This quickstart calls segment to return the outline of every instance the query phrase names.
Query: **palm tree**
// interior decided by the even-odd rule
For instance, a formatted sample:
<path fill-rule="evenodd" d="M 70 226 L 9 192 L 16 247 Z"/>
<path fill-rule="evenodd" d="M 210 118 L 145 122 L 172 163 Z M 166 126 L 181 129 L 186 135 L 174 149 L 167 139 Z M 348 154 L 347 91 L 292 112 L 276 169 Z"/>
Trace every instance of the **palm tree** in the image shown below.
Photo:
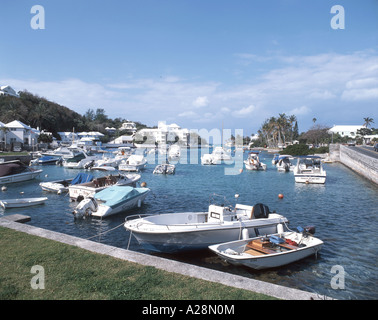
<path fill-rule="evenodd" d="M 371 124 L 372 123 L 374 123 L 374 120 L 372 118 L 368 117 L 364 118 L 363 118 L 365 122 L 364 121 L 363 127 L 364 125 L 367 129 Z"/>

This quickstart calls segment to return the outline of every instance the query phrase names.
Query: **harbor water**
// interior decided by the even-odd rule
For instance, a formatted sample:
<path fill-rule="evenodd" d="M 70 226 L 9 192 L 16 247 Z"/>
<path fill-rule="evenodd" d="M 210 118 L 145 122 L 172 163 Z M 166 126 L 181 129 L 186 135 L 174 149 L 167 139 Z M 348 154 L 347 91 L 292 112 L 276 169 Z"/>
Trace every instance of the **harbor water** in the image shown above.
<path fill-rule="evenodd" d="M 70 201 L 68 195 L 43 192 L 38 184 L 42 182 L 75 177 L 77 173 L 85 170 L 69 169 L 54 165 L 45 165 L 39 178 L 28 182 L 7 185 L 7 191 L 0 191 L 0 199 L 48 196 L 45 204 L 34 207 L 0 210 L 0 216 L 18 213 L 30 216 L 32 220 L 27 224 L 131 250 L 157 255 L 247 277 L 316 293 L 321 297 L 326 296 L 338 299 L 378 299 L 378 275 L 377 266 L 378 249 L 376 235 L 378 207 L 378 187 L 339 163 L 324 164 L 327 174 L 327 182 L 323 185 L 299 184 L 294 182 L 293 172 L 279 172 L 272 164 L 273 155 L 264 151 L 260 155 L 260 160 L 267 164 L 267 171 L 256 171 L 240 170 L 247 153 L 237 152 L 230 164 L 206 166 L 200 164 L 200 149 L 190 149 L 176 165 L 176 173 L 172 175 L 157 175 L 152 173 L 156 165 L 162 160 L 154 155 L 149 155 L 149 160 L 145 170 L 141 172 L 141 182 L 146 182 L 151 191 L 141 208 L 118 214 L 102 220 L 96 218 L 74 219 L 72 212 L 77 203 Z M 291 227 L 314 225 L 316 229 L 315 236 L 324 241 L 324 246 L 319 254 L 280 268 L 259 271 L 230 265 L 223 261 L 209 250 L 171 254 L 161 254 L 146 252 L 122 225 L 126 217 L 133 214 L 148 214 L 193 211 L 207 211 L 212 194 L 216 194 L 226 198 L 229 204 L 239 203 L 253 205 L 257 203 L 263 203 L 289 219 Z M 92 174 L 100 176 L 106 173 L 93 170 Z M 282 200 L 277 196 L 283 194 Z M 235 194 L 240 195 L 236 200 Z"/>

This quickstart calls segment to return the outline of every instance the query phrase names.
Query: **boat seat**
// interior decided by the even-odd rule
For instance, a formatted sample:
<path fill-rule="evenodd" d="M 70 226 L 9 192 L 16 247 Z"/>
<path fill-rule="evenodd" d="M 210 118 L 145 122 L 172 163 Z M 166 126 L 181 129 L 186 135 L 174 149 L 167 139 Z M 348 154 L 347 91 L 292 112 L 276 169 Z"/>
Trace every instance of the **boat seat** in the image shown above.
<path fill-rule="evenodd" d="M 260 252 L 264 254 L 268 254 L 275 253 L 277 252 L 274 250 L 269 249 L 268 246 L 264 246 L 270 244 L 268 240 L 266 244 L 264 243 L 263 243 L 260 245 L 255 242 L 257 241 L 251 241 L 246 244 L 246 248 L 249 248 L 256 251 Z"/>
<path fill-rule="evenodd" d="M 254 256 L 258 256 L 265 255 L 265 253 L 252 249 L 249 249 L 243 252 Z"/>

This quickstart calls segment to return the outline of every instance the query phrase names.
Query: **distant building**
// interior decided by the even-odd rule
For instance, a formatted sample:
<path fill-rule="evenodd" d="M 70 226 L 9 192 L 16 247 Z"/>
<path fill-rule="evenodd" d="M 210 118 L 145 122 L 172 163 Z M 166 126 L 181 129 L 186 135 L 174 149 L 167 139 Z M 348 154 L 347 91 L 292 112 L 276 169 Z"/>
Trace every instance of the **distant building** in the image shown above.
<path fill-rule="evenodd" d="M 331 133 L 336 133 L 340 135 L 342 137 L 349 137 L 354 139 L 355 138 L 358 136 L 357 131 L 365 127 L 361 125 L 336 125 L 329 129 L 330 134 Z"/>
<path fill-rule="evenodd" d="M 107 134 L 112 135 L 114 135 L 116 131 L 116 128 L 112 127 L 113 128 L 107 127 L 105 129 L 107 133 Z"/>
<path fill-rule="evenodd" d="M 0 89 L 0 95 L 4 95 L 18 97 L 20 96 L 15 92 L 15 90 L 9 86 L 1 86 Z"/>
<path fill-rule="evenodd" d="M 135 135 L 137 128 L 135 123 L 130 121 L 127 121 L 121 124 L 123 125 L 118 129 L 121 131 L 126 131 L 126 134 L 129 135 Z"/>
<path fill-rule="evenodd" d="M 141 136 L 148 136 L 153 138 L 158 144 L 162 144 L 173 143 L 177 142 L 178 140 L 186 144 L 188 143 L 189 131 L 188 129 L 183 129 L 176 124 L 172 124 L 168 125 L 163 121 L 159 121 L 158 124 L 158 128 L 150 129 L 143 129 L 138 132 Z"/>

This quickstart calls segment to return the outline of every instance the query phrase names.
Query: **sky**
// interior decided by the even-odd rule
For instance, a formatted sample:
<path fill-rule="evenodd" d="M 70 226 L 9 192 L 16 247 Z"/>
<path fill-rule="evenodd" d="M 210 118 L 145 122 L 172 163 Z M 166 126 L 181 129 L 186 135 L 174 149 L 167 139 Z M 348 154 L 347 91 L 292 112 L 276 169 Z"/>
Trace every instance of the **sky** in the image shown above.
<path fill-rule="evenodd" d="M 362 125 L 366 116 L 375 119 L 372 127 L 378 127 L 378 0 L 349 1 L 337 0 L 232 0 L 80 0 L 1 0 L 0 23 L 1 32 L 0 53 L 0 85 L 9 85 L 17 91 L 27 90 L 83 114 L 89 109 L 103 108 L 109 118 L 122 118 L 154 126 L 161 120 L 190 129 L 242 129 L 245 136 L 256 133 L 266 119 L 283 113 L 297 117 L 300 132 L 307 131 L 314 123 L 325 126 L 342 125 Z M 31 9 L 38 4 L 44 11 Z M 332 12 L 334 5 L 342 6 Z"/>

